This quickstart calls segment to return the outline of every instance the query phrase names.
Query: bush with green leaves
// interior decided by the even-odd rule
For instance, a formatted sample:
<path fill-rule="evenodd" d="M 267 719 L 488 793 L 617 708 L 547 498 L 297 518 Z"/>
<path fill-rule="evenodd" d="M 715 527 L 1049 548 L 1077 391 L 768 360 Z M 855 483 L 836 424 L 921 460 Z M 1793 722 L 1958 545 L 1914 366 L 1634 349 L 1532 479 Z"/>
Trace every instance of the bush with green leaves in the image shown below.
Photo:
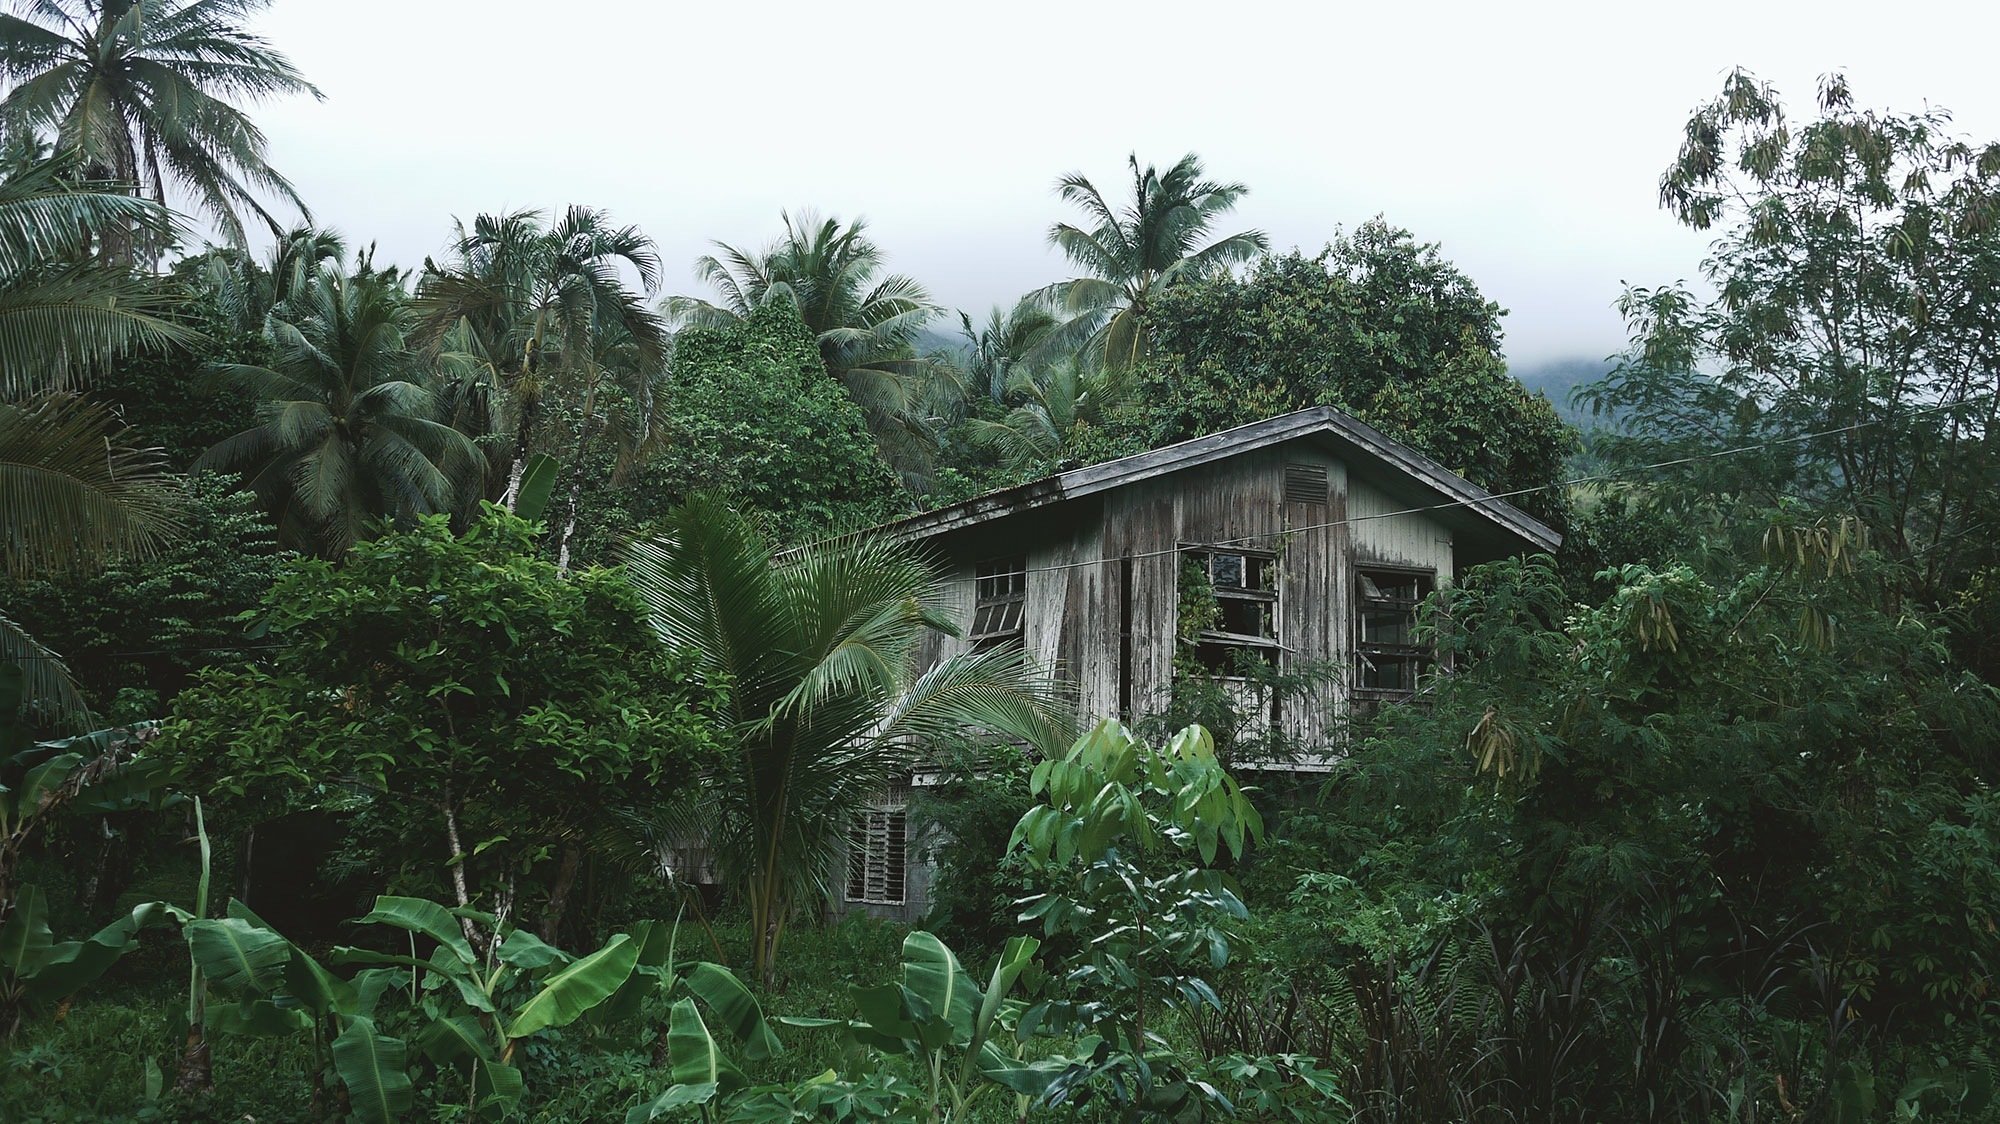
<path fill-rule="evenodd" d="M 206 474 L 186 479 L 176 511 L 177 535 L 147 556 L 116 558 L 102 570 L 69 574 L 47 573 L 23 580 L 0 578 L 0 597 L 14 621 L 63 658 L 85 702 L 104 725 L 162 718 L 170 701 L 205 667 L 242 661 L 262 642 L 249 637 L 241 615 L 255 608 L 270 589 L 287 554 L 276 545 L 275 532 L 252 496 L 218 475 Z"/>
<path fill-rule="evenodd" d="M 663 646 L 645 623 L 639 601 L 620 573 L 601 569 L 562 575 L 536 556 L 534 526 L 489 505 L 477 522 L 456 535 L 443 515 L 356 545 L 340 565 L 305 558 L 288 564 L 257 616 L 268 659 L 244 669 L 212 670 L 179 699 L 166 743 L 183 784 L 217 798 L 218 821 L 245 830 L 274 814 L 322 805 L 346 806 L 359 791 L 382 838 L 379 868 L 406 883 L 513 920 L 532 919 L 553 942 L 580 879 L 591 837 L 620 806 L 659 800 L 677 790 L 716 751 L 707 691 L 692 684 L 684 658 Z"/>
<path fill-rule="evenodd" d="M 789 302 L 777 301 L 755 307 L 733 323 L 685 328 L 676 335 L 655 405 L 662 433 L 634 459 L 604 463 L 589 485 L 575 547 L 579 557 L 604 563 L 618 559 L 620 542 L 656 531 L 672 507 L 700 494 L 715 495 L 762 516 L 776 541 L 789 543 L 828 532 L 881 522 L 907 511 L 908 499 L 873 438 L 861 410 L 838 381 L 828 377 L 817 343 Z"/>
<path fill-rule="evenodd" d="M 1689 566 L 1627 567 L 1601 577 L 1615 592 L 1596 605 L 1574 606 L 1552 558 L 1518 559 L 1467 572 L 1426 618 L 1456 666 L 1422 708 L 1398 708 L 1371 726 L 1330 781 L 1323 815 L 1334 823 L 1279 932 L 1260 946 L 1260 969 L 1328 981 L 1313 1000 L 1352 1046 L 1332 1051 L 1367 1119 L 1392 1119 L 1401 1079 L 1366 1045 L 1388 1027 L 1409 1047 L 1402 1061 L 1433 1058 L 1463 1096 L 1427 1119 L 1462 1119 L 1467 1104 L 1493 1119 L 1740 1119 L 1795 1110 L 1817 1119 L 1866 1119 L 1902 1098 L 1943 1119 L 1978 1119 L 1992 1092 L 1991 925 L 2000 917 L 2000 852 L 1991 787 L 2000 777 L 2000 696 L 1951 662 L 1945 631 L 1896 602 L 1883 559 L 1858 545 L 1851 524 L 1779 520 L 1767 530 L 1765 557 L 1708 579 Z M 1284 940 L 1286 931 L 1322 933 L 1314 942 Z"/>

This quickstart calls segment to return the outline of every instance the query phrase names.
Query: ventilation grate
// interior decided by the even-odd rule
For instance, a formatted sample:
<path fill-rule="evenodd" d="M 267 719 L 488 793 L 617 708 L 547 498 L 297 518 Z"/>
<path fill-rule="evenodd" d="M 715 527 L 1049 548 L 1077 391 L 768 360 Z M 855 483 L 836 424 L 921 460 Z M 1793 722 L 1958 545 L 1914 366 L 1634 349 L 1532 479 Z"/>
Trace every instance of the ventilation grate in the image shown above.
<path fill-rule="evenodd" d="M 1324 506 L 1328 503 L 1328 473 L 1324 466 L 1291 464 L 1286 467 L 1284 489 L 1285 502 Z"/>

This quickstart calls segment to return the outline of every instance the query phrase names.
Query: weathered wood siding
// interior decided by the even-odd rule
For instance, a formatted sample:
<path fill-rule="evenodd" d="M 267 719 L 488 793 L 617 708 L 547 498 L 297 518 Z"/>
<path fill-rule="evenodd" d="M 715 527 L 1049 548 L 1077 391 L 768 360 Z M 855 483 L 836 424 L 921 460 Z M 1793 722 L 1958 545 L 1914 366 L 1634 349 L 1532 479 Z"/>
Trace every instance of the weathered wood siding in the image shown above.
<path fill-rule="evenodd" d="M 1431 570 L 1440 585 L 1449 584 L 1454 566 L 1448 529 L 1427 513 L 1389 515 L 1422 504 L 1350 476 L 1346 465 L 1313 441 L 1300 441 L 1133 483 L 1106 493 L 942 535 L 931 543 L 946 568 L 945 607 L 962 628 L 972 621 L 978 563 L 1023 554 L 1029 567 L 1023 639 L 1029 651 L 1074 684 L 1085 716 L 1121 715 L 1121 702 L 1129 694 L 1134 718 L 1164 706 L 1172 685 L 1181 546 L 1226 543 L 1279 553 L 1279 639 L 1288 667 L 1332 664 L 1337 674 L 1311 699 L 1291 699 L 1281 710 L 1289 732 L 1311 744 L 1329 739 L 1328 718 L 1344 707 L 1351 672 L 1356 561 Z M 1323 503 L 1287 501 L 1284 475 L 1291 464 L 1326 469 L 1327 494 Z M 925 657 L 938 660 L 969 649 L 965 640 L 940 638 L 929 645 Z M 1127 613 L 1131 624 L 1129 663 L 1121 662 Z"/>

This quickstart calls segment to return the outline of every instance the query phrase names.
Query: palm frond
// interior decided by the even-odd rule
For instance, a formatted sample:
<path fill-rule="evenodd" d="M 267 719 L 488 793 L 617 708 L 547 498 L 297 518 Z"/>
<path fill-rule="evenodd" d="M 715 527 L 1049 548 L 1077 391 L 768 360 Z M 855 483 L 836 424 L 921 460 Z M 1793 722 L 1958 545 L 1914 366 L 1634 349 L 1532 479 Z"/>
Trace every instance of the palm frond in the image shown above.
<path fill-rule="evenodd" d="M 134 445 L 128 430 L 104 407 L 73 395 L 53 395 L 24 406 L 0 404 L 0 568 L 13 577 L 99 564 L 119 554 L 144 554 L 174 533 L 177 494 L 158 450 Z"/>

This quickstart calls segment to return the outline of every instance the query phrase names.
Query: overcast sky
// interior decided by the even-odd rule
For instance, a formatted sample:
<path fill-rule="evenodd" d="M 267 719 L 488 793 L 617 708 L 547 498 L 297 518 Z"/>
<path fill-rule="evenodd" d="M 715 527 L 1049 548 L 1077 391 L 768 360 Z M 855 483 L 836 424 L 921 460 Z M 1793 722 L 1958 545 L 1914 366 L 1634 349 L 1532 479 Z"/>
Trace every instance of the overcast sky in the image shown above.
<path fill-rule="evenodd" d="M 2000 34 L 2000 4 L 1955 3 L 1440 4 L 990 2 L 805 4 L 628 0 L 279 0 L 256 24 L 327 96 L 266 104 L 254 112 L 272 140 L 271 162 L 294 180 L 322 223 L 379 246 L 382 259 L 414 266 L 447 243 L 452 216 L 580 202 L 607 208 L 660 242 L 670 291 L 697 291 L 688 267 L 710 238 L 761 246 L 789 207 L 867 218 L 894 269 L 916 276 L 947 306 L 976 312 L 1067 274 L 1044 234 L 1065 212 L 1051 191 L 1059 174 L 1081 170 L 1105 187 L 1120 182 L 1126 153 L 1163 165 L 1195 150 L 1213 175 L 1251 186 L 1230 228 L 1261 227 L 1276 247 L 1317 249 L 1335 231 L 1379 214 L 1434 242 L 1507 309 L 1507 352 L 1518 363 L 1611 353 L 1623 338 L 1612 304 L 1624 281 L 1649 284 L 1695 276 L 1706 242 L 1657 210 L 1654 191 L 1687 116 L 1739 64 L 1778 84 L 1796 116 L 1808 115 L 1818 76 L 1843 69 L 1861 103 L 1902 109 L 1941 104 L 1977 139 L 2000 138 L 2000 90 L 1990 58 Z"/>

